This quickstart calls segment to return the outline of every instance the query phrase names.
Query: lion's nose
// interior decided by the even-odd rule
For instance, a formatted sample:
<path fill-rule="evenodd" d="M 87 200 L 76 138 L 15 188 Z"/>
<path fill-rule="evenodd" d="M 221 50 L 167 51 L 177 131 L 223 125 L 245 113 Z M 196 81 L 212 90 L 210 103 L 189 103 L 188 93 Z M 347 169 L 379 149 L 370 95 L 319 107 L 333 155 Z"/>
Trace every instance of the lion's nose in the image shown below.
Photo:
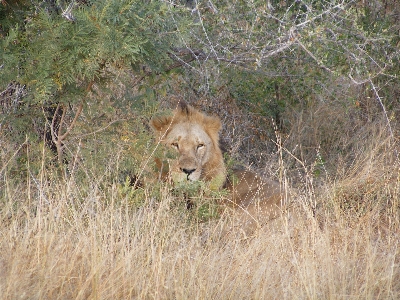
<path fill-rule="evenodd" d="M 189 175 L 193 173 L 196 169 L 193 169 L 181 168 L 182 171 L 189 176 Z"/>

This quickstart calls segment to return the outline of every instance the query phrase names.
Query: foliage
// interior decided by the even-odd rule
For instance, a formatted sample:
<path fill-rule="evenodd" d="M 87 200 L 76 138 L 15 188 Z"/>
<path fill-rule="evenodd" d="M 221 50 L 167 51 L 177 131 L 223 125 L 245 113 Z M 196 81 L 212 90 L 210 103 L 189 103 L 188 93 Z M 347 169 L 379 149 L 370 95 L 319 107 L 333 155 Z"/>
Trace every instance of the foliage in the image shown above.
<path fill-rule="evenodd" d="M 89 82 L 104 79 L 111 75 L 110 70 L 132 68 L 139 70 L 144 66 L 160 71 L 168 58 L 167 51 L 174 43 L 174 35 L 166 19 L 168 15 L 165 5 L 156 1 L 151 1 L 143 6 L 141 1 L 98 1 L 91 5 L 81 5 L 72 11 L 75 21 L 70 21 L 61 15 L 48 13 L 43 8 L 33 12 L 34 6 L 26 14 L 27 21 L 25 25 L 19 24 L 9 30 L 7 37 L 2 40 L 2 84 L 17 79 L 22 84 L 26 84 L 32 92 L 32 101 L 39 103 L 46 101 L 57 92 L 61 101 L 76 102 L 78 97 L 87 86 Z"/>
<path fill-rule="evenodd" d="M 397 75 L 399 54 L 396 19 L 396 7 L 387 3 L 375 7 L 371 4 L 359 5 L 354 1 L 331 1 L 327 2 L 309 1 L 234 1 L 219 1 L 211 5 L 209 1 L 199 1 L 196 10 L 198 17 L 196 26 L 192 28 L 192 35 L 197 43 L 191 47 L 201 47 L 212 64 L 200 66 L 203 70 L 208 67 L 208 72 L 203 74 L 210 74 L 215 66 L 214 61 L 219 61 L 217 68 L 223 70 L 222 75 L 227 71 L 230 77 L 238 76 L 240 81 L 243 67 L 250 76 L 245 79 L 253 83 L 255 89 L 260 91 L 251 101 L 257 101 L 258 94 L 283 90 L 290 88 L 300 93 L 297 96 L 290 92 L 287 98 L 275 100 L 279 102 L 290 103 L 292 95 L 300 102 L 309 100 L 309 94 L 319 92 L 324 84 L 333 77 L 344 76 L 349 77 L 358 83 Z M 267 88 L 264 84 L 258 85 L 258 80 L 269 83 Z M 279 86 L 275 90 L 271 88 L 275 85 Z M 226 84 L 230 86 L 229 80 Z M 277 107 L 283 105 L 278 103 Z"/>
<path fill-rule="evenodd" d="M 191 36 L 184 41 L 194 49 L 202 49 L 205 59 L 199 59 L 188 68 L 186 76 L 191 79 L 186 81 L 194 93 L 189 89 L 184 93 L 195 102 L 202 97 L 207 97 L 225 118 L 226 128 L 224 133 L 232 144 L 239 139 L 250 142 L 240 144 L 239 151 L 247 156 L 246 163 L 260 164 L 260 153 L 273 151 L 276 147 L 273 142 L 266 145 L 265 139 L 275 139 L 275 125 L 286 141 L 285 147 L 299 149 L 297 154 L 311 164 L 317 159 L 317 154 L 322 152 L 323 158 L 332 157 L 332 166 L 338 153 L 357 151 L 349 140 L 363 133 L 357 133 L 365 123 L 381 120 L 387 124 L 387 134 L 393 139 L 396 135 L 396 128 L 400 110 L 398 99 L 400 88 L 398 77 L 400 52 L 399 47 L 399 9 L 395 2 L 383 0 L 370 2 L 350 1 L 198 1 L 193 13 L 194 25 L 190 28 Z M 240 107 L 233 117 L 225 116 L 232 113 L 232 101 Z M 223 90 L 229 91 L 227 96 L 220 95 Z M 329 112 L 329 106 L 337 112 L 337 122 L 334 111 Z M 316 114 L 322 123 L 315 123 Z M 304 127 L 297 129 L 300 122 Z M 328 116 L 322 116 L 320 109 Z M 257 129 L 249 130 L 253 125 Z M 203 108 L 208 109 L 208 102 Z"/>
<path fill-rule="evenodd" d="M 26 137 L 35 144 L 43 140 L 57 155 L 59 163 L 64 163 L 68 137 L 78 124 L 77 132 L 88 134 L 87 130 L 79 120 L 83 110 L 86 122 L 90 115 L 103 116 L 95 120 L 98 129 L 107 126 L 104 121 L 111 119 L 111 124 L 121 117 L 120 112 L 125 109 L 125 118 L 131 118 L 125 107 L 134 109 L 134 115 L 147 109 L 148 105 L 142 106 L 143 98 L 148 102 L 152 100 L 152 90 L 157 81 L 153 79 L 153 85 L 144 87 L 141 93 L 127 97 L 121 97 L 121 91 L 115 91 L 115 86 L 131 84 L 126 80 L 134 74 L 140 84 L 144 77 L 151 77 L 162 73 L 165 67 L 171 64 L 169 54 L 172 47 L 176 45 L 178 28 L 173 20 L 184 20 L 179 14 L 179 9 L 169 10 L 165 3 L 158 1 L 148 1 L 144 6 L 142 1 L 119 1 L 105 0 L 93 2 L 82 1 L 67 3 L 63 1 L 19 1 L 10 5 L 6 2 L 2 3 L 0 14 L 3 35 L 0 41 L 0 85 L 3 89 L 1 100 L 3 113 L 0 118 L 0 126 L 8 132 L 7 139 L 18 144 L 22 143 Z M 105 100 L 100 96 L 107 92 L 114 93 Z"/>
<path fill-rule="evenodd" d="M 0 41 L 1 55 L 0 86 L 5 87 L 11 82 L 15 81 L 25 89 L 24 97 L 16 99 L 18 104 L 11 104 L 11 98 L 5 99 L 3 107 L 14 105 L 14 111 L 9 111 L 2 116 L 1 124 L 10 124 L 18 130 L 29 131 L 29 123 L 40 117 L 39 123 L 43 123 L 43 117 L 52 119 L 56 104 L 65 103 L 70 106 L 87 101 L 87 95 L 94 83 L 104 85 L 103 81 L 112 79 L 119 74 L 131 70 L 138 74 L 162 72 L 164 66 L 170 63 L 168 52 L 177 39 L 175 25 L 170 23 L 171 15 L 164 3 L 157 1 L 150 1 L 145 5 L 140 1 L 112 1 L 104 0 L 89 4 L 78 3 L 69 10 L 69 16 L 65 13 L 69 8 L 49 2 L 47 6 L 42 1 L 22 2 L 19 11 L 7 4 L 2 4 L 1 19 L 11 19 L 15 22 L 6 22 L 2 29 L 5 33 Z M 16 115 L 25 122 L 25 126 L 14 121 Z M 51 108 L 51 113 L 47 112 L 43 115 L 41 107 Z"/>

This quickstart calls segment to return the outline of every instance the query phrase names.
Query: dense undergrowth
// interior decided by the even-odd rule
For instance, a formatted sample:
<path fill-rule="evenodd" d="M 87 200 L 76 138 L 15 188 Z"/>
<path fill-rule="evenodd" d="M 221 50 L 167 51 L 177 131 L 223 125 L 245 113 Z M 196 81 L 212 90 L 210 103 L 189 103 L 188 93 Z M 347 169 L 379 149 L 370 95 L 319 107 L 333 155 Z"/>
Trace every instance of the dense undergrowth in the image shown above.
<path fill-rule="evenodd" d="M 204 218 L 205 203 L 213 203 L 220 214 L 224 207 L 218 207 L 218 198 L 193 197 L 194 207 L 188 211 L 184 197 L 173 192 L 170 185 L 149 179 L 150 184 L 136 189 L 118 179 L 124 163 L 123 158 L 124 141 L 114 143 L 110 155 L 100 168 L 94 152 L 92 162 L 78 160 L 80 148 L 76 148 L 65 179 L 56 165 L 48 164 L 45 145 L 40 153 L 32 153 L 28 142 L 19 149 L 2 147 L 1 216 L 0 263 L 1 267 L 0 284 L 3 299 L 117 299 L 127 298 L 185 299 L 189 298 L 204 299 L 276 298 L 285 299 L 302 298 L 357 299 L 361 298 L 394 299 L 400 297 L 400 262 L 399 258 L 400 212 L 400 186 L 397 149 L 393 141 L 377 133 L 368 146 L 358 152 L 345 170 L 338 160 L 336 175 L 313 181 L 315 174 L 302 161 L 297 162 L 304 168 L 294 193 L 291 185 L 284 185 L 304 217 L 292 221 L 283 216 L 283 222 L 278 225 L 272 223 L 250 236 L 244 236 L 237 228 L 235 233 L 225 233 L 235 222 L 227 215 L 209 214 Z M 16 176 L 13 167 L 18 151 L 24 151 L 26 155 L 24 177 Z M 153 148 L 144 151 L 143 162 L 153 154 Z M 42 162 L 38 168 L 29 162 L 38 160 Z M 284 174 L 281 182 L 291 182 Z M 283 160 L 282 168 L 288 167 Z"/>
<path fill-rule="evenodd" d="M 0 289 L 2 299 L 369 299 L 400 299 L 400 150 L 399 9 L 395 1 L 266 1 L 208 1 L 149 1 L 146 7 L 142 1 L 72 1 L 1 1 L 0 6 Z M 209 114 L 220 116 L 223 126 L 220 138 L 228 167 L 241 166 L 278 181 L 300 216 L 293 218 L 288 214 L 247 236 L 220 200 L 230 196 L 224 191 L 198 191 L 202 184 L 176 187 L 159 179 L 165 174 L 163 159 L 172 155 L 154 139 L 148 122 L 153 115 L 176 107 L 181 99 Z"/>

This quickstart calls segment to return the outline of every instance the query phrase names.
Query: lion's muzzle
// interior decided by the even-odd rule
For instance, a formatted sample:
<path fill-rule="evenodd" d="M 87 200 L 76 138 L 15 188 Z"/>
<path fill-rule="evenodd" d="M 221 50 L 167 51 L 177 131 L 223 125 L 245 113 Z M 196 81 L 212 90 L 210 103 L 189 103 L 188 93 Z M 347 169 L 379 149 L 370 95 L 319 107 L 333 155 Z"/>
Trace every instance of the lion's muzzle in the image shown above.
<path fill-rule="evenodd" d="M 195 172 L 196 169 L 193 169 L 181 168 L 181 171 L 184 172 L 187 176 L 187 180 L 190 180 L 189 176 L 194 172 Z"/>

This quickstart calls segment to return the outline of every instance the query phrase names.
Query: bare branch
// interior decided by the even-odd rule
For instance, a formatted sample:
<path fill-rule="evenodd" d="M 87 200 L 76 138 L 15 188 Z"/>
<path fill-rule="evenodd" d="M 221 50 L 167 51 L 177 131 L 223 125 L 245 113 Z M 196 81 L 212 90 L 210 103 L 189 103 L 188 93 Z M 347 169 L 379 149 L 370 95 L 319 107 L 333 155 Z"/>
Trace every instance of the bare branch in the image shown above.
<path fill-rule="evenodd" d="M 83 107 L 83 101 L 82 101 L 79 106 L 76 113 L 74 118 L 70 125 L 67 129 L 65 133 L 63 135 L 59 136 L 59 138 L 61 141 L 66 139 L 66 138 L 69 134 L 71 130 L 74 126 L 76 122 L 82 111 Z M 64 118 L 64 114 L 63 112 L 63 116 Z M 61 122 L 60 125 L 62 124 Z M 61 125 L 60 128 L 61 130 Z M 62 119 L 63 121 L 63 118 Z"/>
<path fill-rule="evenodd" d="M 106 129 L 112 125 L 116 123 L 126 121 L 126 119 L 119 119 L 110 122 L 105 126 L 89 133 L 84 134 L 77 136 L 75 136 L 71 139 L 81 139 L 88 136 L 97 134 L 98 133 L 105 130 Z"/>
<path fill-rule="evenodd" d="M 394 136 L 393 132 L 387 112 L 380 96 L 372 80 L 370 79 L 369 78 L 369 82 L 381 107 L 382 107 L 383 112 L 386 119 L 388 128 L 390 135 L 391 138 L 395 137 Z"/>
<path fill-rule="evenodd" d="M 52 122 L 50 127 L 51 131 L 52 141 L 55 143 L 57 143 L 57 137 L 55 133 L 55 129 L 54 131 L 56 117 L 60 107 L 60 104 L 58 104 L 56 110 L 53 115 Z"/>
<path fill-rule="evenodd" d="M 298 39 L 296 37 L 296 41 L 299 46 L 317 63 L 320 67 L 327 71 L 331 73 L 333 73 L 334 72 L 327 67 L 319 60 L 314 56 L 312 52 L 308 50 L 306 46 Z"/>
<path fill-rule="evenodd" d="M 66 110 L 65 105 L 61 104 L 62 110 L 61 120 L 60 121 L 57 135 L 58 141 L 62 141 L 63 140 L 61 132 L 63 123 L 64 123 L 64 119 L 66 114 Z"/>

